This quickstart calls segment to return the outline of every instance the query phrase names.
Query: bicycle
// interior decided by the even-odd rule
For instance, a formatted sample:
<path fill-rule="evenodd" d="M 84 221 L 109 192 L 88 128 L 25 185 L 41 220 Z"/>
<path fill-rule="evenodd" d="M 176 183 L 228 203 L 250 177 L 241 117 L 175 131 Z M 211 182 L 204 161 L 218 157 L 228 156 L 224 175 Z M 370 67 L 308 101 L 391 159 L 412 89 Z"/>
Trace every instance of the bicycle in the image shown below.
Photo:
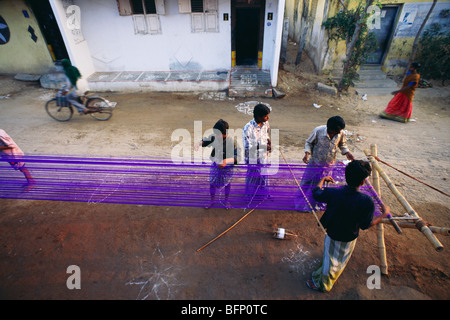
<path fill-rule="evenodd" d="M 72 117 L 74 107 L 67 98 L 67 94 L 68 90 L 64 87 L 57 92 L 54 98 L 50 99 L 45 105 L 45 109 L 48 115 L 54 119 L 61 122 L 69 121 Z M 90 96 L 86 95 L 83 97 L 79 97 L 79 102 L 85 105 L 88 110 L 87 114 L 88 114 L 95 119 L 101 121 L 109 120 L 112 116 L 112 112 L 115 106 L 115 105 L 103 97 L 96 95 Z"/>

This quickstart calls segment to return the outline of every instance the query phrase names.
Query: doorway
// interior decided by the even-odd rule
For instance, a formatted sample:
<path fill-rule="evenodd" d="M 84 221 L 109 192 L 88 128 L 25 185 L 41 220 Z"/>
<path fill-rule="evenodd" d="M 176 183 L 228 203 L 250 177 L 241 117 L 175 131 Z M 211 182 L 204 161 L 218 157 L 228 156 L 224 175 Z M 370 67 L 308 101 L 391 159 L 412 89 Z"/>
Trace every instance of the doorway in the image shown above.
<path fill-rule="evenodd" d="M 54 15 L 52 9 L 48 0 L 26 0 L 29 6 L 33 12 L 39 25 L 41 32 L 43 35 L 47 44 L 51 57 L 55 61 L 69 58 L 68 53 Z"/>
<path fill-rule="evenodd" d="M 258 53 L 262 52 L 263 44 L 264 16 L 264 0 L 250 0 L 252 1 L 232 0 L 232 51 L 234 51 L 236 56 L 236 66 L 258 66 Z"/>
<path fill-rule="evenodd" d="M 398 11 L 398 6 L 384 6 L 381 10 L 380 28 L 376 28 L 370 31 L 375 34 L 378 44 L 376 50 L 369 55 L 364 64 L 381 64 L 387 52 L 392 35 Z"/>

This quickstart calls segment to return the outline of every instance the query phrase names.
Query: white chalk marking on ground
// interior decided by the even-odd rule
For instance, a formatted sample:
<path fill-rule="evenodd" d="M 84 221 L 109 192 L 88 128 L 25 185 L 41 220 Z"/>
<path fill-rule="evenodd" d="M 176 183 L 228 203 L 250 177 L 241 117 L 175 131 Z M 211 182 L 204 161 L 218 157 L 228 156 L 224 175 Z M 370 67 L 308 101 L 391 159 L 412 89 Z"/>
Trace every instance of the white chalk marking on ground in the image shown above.
<path fill-rule="evenodd" d="M 321 260 L 312 258 L 310 252 L 306 250 L 302 245 L 298 243 L 297 238 L 295 241 L 296 245 L 296 249 L 289 249 L 289 256 L 281 258 L 282 262 L 288 263 L 290 268 L 296 273 L 304 275 L 313 271 L 319 264 Z"/>
<path fill-rule="evenodd" d="M 167 260 L 159 248 L 156 248 L 153 253 L 150 261 L 141 260 L 139 267 L 141 274 L 137 277 L 126 283 L 126 285 L 137 285 L 141 287 L 136 300 L 144 300 L 151 298 L 159 300 L 164 299 L 168 300 L 173 298 L 177 288 L 183 285 L 183 284 L 178 283 L 177 276 L 181 269 L 180 267 L 172 265 L 167 265 Z M 179 251 L 168 257 L 169 260 L 175 258 L 182 251 Z"/>

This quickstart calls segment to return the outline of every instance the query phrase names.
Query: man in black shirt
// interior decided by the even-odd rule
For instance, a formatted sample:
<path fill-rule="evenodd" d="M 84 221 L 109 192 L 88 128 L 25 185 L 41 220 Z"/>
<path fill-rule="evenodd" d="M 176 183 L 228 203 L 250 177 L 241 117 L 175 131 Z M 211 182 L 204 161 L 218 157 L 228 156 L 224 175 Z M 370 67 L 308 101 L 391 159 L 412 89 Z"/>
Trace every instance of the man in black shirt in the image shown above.
<path fill-rule="evenodd" d="M 322 263 L 317 270 L 313 272 L 312 279 L 307 281 L 308 287 L 324 292 L 330 291 L 333 285 L 345 268 L 353 252 L 360 229 L 365 230 L 374 225 L 378 224 L 381 220 L 389 214 L 389 209 L 386 205 L 381 208 L 383 214 L 376 217 L 374 217 L 375 206 L 371 197 L 360 192 L 359 189 L 364 183 L 365 179 L 371 174 L 371 168 L 368 162 L 360 160 L 354 160 L 345 167 L 345 176 L 347 185 L 340 188 L 322 188 L 324 182 L 330 182 L 334 183 L 334 179 L 329 176 L 322 178 L 313 192 L 313 196 L 316 201 L 326 203 L 327 207 L 320 221 L 327 231 L 327 234 L 324 241 L 324 250 Z"/>
<path fill-rule="evenodd" d="M 228 211 L 232 206 L 228 200 L 230 195 L 231 185 L 230 183 L 233 175 L 233 168 L 234 164 L 237 164 L 237 149 L 232 137 L 227 137 L 227 131 L 229 128 L 229 124 L 221 118 L 213 127 L 214 133 L 207 138 L 204 138 L 193 147 L 197 151 L 199 147 L 204 147 L 213 146 L 210 156 L 211 162 L 209 181 L 210 183 L 210 190 L 211 202 L 204 207 L 207 209 L 213 206 L 215 202 L 216 191 L 220 192 L 224 189 L 224 200 L 223 205 Z"/>

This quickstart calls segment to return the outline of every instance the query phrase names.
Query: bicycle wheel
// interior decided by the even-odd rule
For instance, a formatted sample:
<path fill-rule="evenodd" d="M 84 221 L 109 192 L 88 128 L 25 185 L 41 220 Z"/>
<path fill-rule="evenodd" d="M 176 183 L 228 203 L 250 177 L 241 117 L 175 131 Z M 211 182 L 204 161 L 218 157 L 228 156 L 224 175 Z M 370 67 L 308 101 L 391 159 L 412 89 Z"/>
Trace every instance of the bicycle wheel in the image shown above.
<path fill-rule="evenodd" d="M 45 108 L 45 109 L 49 116 L 58 121 L 62 122 L 67 121 L 71 119 L 73 114 L 73 110 L 71 106 L 58 106 L 56 100 L 56 98 L 53 98 L 46 103 Z"/>
<path fill-rule="evenodd" d="M 100 98 L 93 98 L 88 100 L 86 106 L 90 111 L 89 115 L 95 119 L 100 121 L 104 121 L 109 120 L 112 116 L 112 109 L 104 99 Z"/>

